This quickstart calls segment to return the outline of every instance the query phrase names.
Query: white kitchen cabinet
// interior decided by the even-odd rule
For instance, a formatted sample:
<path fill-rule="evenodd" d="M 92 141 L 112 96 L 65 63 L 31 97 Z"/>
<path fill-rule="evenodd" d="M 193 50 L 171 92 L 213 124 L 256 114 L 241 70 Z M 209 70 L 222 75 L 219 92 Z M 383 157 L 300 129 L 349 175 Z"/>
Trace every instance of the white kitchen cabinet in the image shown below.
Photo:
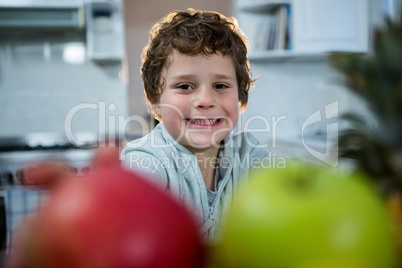
<path fill-rule="evenodd" d="M 95 0 L 86 2 L 86 8 L 87 42 L 88 56 L 90 60 L 107 61 L 120 61 L 125 56 L 123 7 L 120 0 L 107 1 L 103 0 Z"/>
<path fill-rule="evenodd" d="M 240 26 L 249 40 L 250 44 L 249 60 L 254 61 L 272 61 L 295 57 L 306 58 L 310 58 L 321 57 L 331 51 L 344 51 L 367 52 L 369 47 L 369 0 L 237 0 L 235 3 L 235 14 L 239 21 Z M 274 48 L 267 48 L 265 43 L 273 28 L 278 27 L 278 22 L 281 19 L 273 19 L 277 11 L 282 6 L 287 6 L 288 14 L 287 12 L 285 27 L 287 34 L 290 47 Z M 275 21 L 276 25 L 272 27 L 272 21 Z"/>
<path fill-rule="evenodd" d="M 369 29 L 368 14 L 368 0 L 295 0 L 292 6 L 294 10 L 293 14 L 294 22 L 294 29 L 293 42 L 296 50 L 306 52 L 306 51 L 323 52 L 337 50 L 366 52 L 368 49 L 368 33 Z"/>

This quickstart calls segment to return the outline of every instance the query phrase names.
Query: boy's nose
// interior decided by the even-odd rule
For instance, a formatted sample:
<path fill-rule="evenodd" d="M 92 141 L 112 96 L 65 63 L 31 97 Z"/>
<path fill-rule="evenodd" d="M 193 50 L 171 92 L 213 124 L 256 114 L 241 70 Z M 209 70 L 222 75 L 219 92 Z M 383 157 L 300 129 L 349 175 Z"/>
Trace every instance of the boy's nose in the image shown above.
<path fill-rule="evenodd" d="M 215 99 L 213 90 L 208 88 L 201 88 L 198 90 L 198 94 L 196 94 L 195 101 L 195 106 L 201 108 L 210 108 L 215 106 Z"/>

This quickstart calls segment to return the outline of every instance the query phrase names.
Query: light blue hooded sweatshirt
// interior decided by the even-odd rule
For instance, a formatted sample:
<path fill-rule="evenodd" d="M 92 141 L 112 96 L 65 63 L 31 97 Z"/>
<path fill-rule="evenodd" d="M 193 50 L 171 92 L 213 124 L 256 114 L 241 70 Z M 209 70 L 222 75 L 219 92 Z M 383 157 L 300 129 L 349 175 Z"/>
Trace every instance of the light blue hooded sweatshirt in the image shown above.
<path fill-rule="evenodd" d="M 151 133 L 139 139 L 129 142 L 122 152 L 121 157 L 122 162 L 127 168 L 143 172 L 165 190 L 174 194 L 180 201 L 191 209 L 201 224 L 201 230 L 206 240 L 210 240 L 219 234 L 220 222 L 235 197 L 239 187 L 248 180 L 250 174 L 253 170 L 268 164 L 270 153 L 265 149 L 259 148 L 258 141 L 249 133 L 244 132 L 234 135 L 230 135 L 225 138 L 219 153 L 215 179 L 216 185 L 214 193 L 207 189 L 195 155 L 172 138 L 162 123 L 159 123 Z"/>

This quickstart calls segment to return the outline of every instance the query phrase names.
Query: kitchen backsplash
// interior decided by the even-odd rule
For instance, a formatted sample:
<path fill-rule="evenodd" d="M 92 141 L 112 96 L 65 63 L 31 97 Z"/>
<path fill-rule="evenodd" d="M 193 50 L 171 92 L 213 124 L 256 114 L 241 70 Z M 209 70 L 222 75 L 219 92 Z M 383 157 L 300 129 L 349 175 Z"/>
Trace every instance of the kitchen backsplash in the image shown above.
<path fill-rule="evenodd" d="M 277 62 L 268 64 L 253 62 L 251 70 L 254 76 L 259 78 L 256 86 L 251 91 L 247 108 L 241 117 L 238 126 L 238 130 L 252 132 L 263 144 L 267 143 L 271 146 L 274 142 L 288 141 L 301 143 L 301 137 L 320 139 L 336 133 L 331 133 L 331 124 L 335 123 L 333 131 L 337 131 L 348 127 L 348 123 L 340 118 L 346 113 L 355 113 L 364 116 L 368 123 L 375 125 L 375 121 L 365 103 L 346 88 L 342 76 L 333 70 L 325 57 L 320 58 L 315 59 Z"/>
<path fill-rule="evenodd" d="M 19 136 L 34 132 L 50 132 L 64 135 L 65 131 L 73 133 L 86 132 L 97 135 L 117 131 L 124 126 L 118 126 L 118 118 L 126 118 L 128 113 L 127 86 L 123 78 L 122 61 L 92 61 L 87 59 L 86 54 L 85 35 L 77 33 L 70 36 L 40 37 L 0 39 L 0 137 Z"/>

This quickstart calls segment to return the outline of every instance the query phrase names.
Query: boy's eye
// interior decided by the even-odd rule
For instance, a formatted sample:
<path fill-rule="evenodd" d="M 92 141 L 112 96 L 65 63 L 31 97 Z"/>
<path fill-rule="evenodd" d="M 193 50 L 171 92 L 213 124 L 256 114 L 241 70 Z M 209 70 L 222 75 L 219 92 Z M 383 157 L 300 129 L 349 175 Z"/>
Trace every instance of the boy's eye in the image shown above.
<path fill-rule="evenodd" d="M 224 84 L 216 84 L 214 87 L 217 89 L 223 89 L 228 88 L 228 86 Z"/>
<path fill-rule="evenodd" d="M 179 89 L 184 90 L 192 90 L 193 88 L 193 87 L 187 84 L 182 84 L 178 86 Z"/>

